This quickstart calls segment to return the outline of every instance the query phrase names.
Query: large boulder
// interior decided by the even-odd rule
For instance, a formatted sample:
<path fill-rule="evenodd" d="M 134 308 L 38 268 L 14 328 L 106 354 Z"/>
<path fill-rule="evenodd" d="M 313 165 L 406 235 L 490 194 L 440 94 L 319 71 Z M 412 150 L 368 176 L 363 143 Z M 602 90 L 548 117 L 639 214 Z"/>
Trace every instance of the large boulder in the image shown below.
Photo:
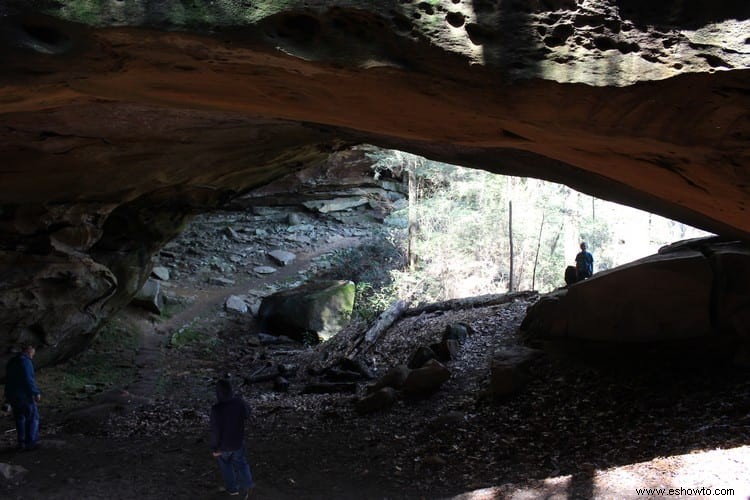
<path fill-rule="evenodd" d="M 327 340 L 343 328 L 349 321 L 354 303 L 355 285 L 350 281 L 316 281 L 291 289 L 278 292 L 262 299 L 258 315 L 261 331 L 278 335 L 285 335 L 300 340 L 305 340 L 306 334 L 313 333 L 321 340 Z"/>
<path fill-rule="evenodd" d="M 712 246 L 708 254 L 712 266 L 715 270 L 715 278 L 713 284 L 713 317 L 715 322 L 714 326 L 721 335 L 740 338 L 745 344 L 750 343 L 750 248 L 734 243 L 720 243 Z"/>
<path fill-rule="evenodd" d="M 416 369 L 410 371 L 402 387 L 403 392 L 413 397 L 426 397 L 431 395 L 437 391 L 450 377 L 451 372 L 445 366 L 435 359 L 431 359 L 420 368 Z"/>
<path fill-rule="evenodd" d="M 135 305 L 143 308 L 155 314 L 161 314 L 164 304 L 164 298 L 159 281 L 149 278 L 141 289 L 134 297 L 131 303 Z"/>
<path fill-rule="evenodd" d="M 740 242 L 719 242 L 709 239 L 663 249 L 660 253 L 611 270 L 595 274 L 592 278 L 555 291 L 542 297 L 528 311 L 521 328 L 528 341 L 571 339 L 612 342 L 664 342 L 707 339 L 729 341 L 750 337 L 750 249 Z"/>

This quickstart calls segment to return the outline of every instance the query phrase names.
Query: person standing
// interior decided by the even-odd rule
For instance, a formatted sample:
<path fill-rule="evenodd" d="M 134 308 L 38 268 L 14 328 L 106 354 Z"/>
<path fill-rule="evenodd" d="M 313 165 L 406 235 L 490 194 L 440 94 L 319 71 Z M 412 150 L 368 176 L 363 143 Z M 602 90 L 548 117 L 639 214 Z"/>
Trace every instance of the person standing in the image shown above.
<path fill-rule="evenodd" d="M 36 385 L 34 368 L 32 361 L 36 352 L 33 346 L 27 345 L 15 356 L 9 360 L 6 366 L 5 394 L 6 401 L 11 405 L 16 427 L 18 439 L 18 449 L 31 450 L 37 447 L 39 439 L 39 418 L 38 404 L 41 399 L 41 393 Z"/>
<path fill-rule="evenodd" d="M 581 251 L 575 257 L 577 276 L 578 280 L 587 279 L 593 275 L 593 255 L 587 251 L 587 246 L 585 242 L 581 242 L 580 247 Z"/>
<path fill-rule="evenodd" d="M 254 486 L 253 478 L 246 457 L 246 449 L 244 441 L 245 423 L 250 415 L 250 409 L 241 397 L 233 395 L 230 382 L 224 378 L 217 382 L 216 389 L 217 403 L 212 406 L 210 414 L 210 421 L 211 435 L 210 444 L 212 455 L 216 458 L 224 480 L 226 491 L 233 496 L 243 493 L 243 498 L 247 498 L 251 492 Z"/>

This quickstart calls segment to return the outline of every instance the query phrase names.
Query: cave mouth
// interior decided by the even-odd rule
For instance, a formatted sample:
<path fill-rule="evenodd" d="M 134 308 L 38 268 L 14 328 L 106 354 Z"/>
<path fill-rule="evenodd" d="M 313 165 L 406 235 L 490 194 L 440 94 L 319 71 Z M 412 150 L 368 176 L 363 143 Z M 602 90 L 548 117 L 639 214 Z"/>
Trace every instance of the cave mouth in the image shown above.
<path fill-rule="evenodd" d="M 245 222 L 236 231 L 230 222 L 222 223 L 221 238 L 208 238 L 174 250 L 169 243 L 156 259 L 177 272 L 197 273 L 204 282 L 233 282 L 235 273 L 273 273 L 289 264 L 268 252 L 315 254 L 324 241 L 352 242 L 355 246 L 337 245 L 333 259 L 290 282 L 297 285 L 307 279 L 350 280 L 357 284 L 357 306 L 369 320 L 389 304 L 407 297 L 414 305 L 481 295 L 530 290 L 546 293 L 565 285 L 565 268 L 574 264 L 582 241 L 594 255 L 593 273 L 610 270 L 654 254 L 675 242 L 712 236 L 705 231 L 643 211 L 592 197 L 562 185 L 537 179 L 506 176 L 429 160 L 409 153 L 364 145 L 332 155 L 325 164 L 298 171 L 232 201 L 225 207 L 229 210 L 246 210 L 238 219 L 265 225 L 256 231 Z M 250 240 L 254 244 L 233 255 L 223 255 L 222 244 Z M 258 240 L 280 231 L 289 231 L 282 239 L 275 239 L 265 256 Z M 200 235 L 212 230 L 204 222 L 218 216 L 219 212 L 199 218 Z M 204 255 L 204 260 L 187 262 L 185 255 Z M 172 263 L 164 259 L 180 255 L 183 260 Z M 195 234 L 196 230 L 189 225 L 186 234 Z M 252 270 L 241 264 L 253 261 Z"/>
<path fill-rule="evenodd" d="M 272 498 L 327 497 L 405 498 L 528 495 L 534 497 L 557 494 L 573 497 L 626 496 L 641 487 L 692 488 L 696 477 L 706 477 L 706 487 L 745 491 L 744 470 L 749 462 L 747 373 L 697 364 L 674 370 L 636 355 L 626 372 L 522 350 L 518 329 L 535 294 L 507 291 L 508 281 L 493 283 L 499 293 L 476 302 L 448 296 L 416 303 L 373 342 L 356 342 L 389 304 L 388 282 L 375 291 L 375 277 L 407 270 L 411 261 L 401 245 L 408 240 L 409 188 L 395 171 L 380 171 L 378 176 L 353 174 L 363 155 L 343 156 L 316 173 L 300 171 L 196 218 L 156 254 L 150 277 L 159 284 L 165 301 L 125 307 L 101 332 L 90 348 L 66 363 L 40 370 L 38 380 L 45 393 L 41 450 L 13 457 L 9 460 L 28 469 L 8 490 L 34 494 L 46 491 L 105 496 L 115 485 L 122 495 L 162 499 L 166 492 L 187 498 L 211 496 L 218 485 L 207 450 L 207 418 L 217 378 L 228 378 L 255 409 L 247 437 L 258 495 Z M 304 283 L 310 278 L 355 280 L 360 292 L 371 292 L 371 308 L 333 339 L 316 345 L 261 333 L 252 312 L 266 295 Z M 422 378 L 387 406 L 371 412 L 365 387 L 398 375 L 419 349 L 442 341 L 462 339 L 453 359 L 442 363 L 451 373 L 438 389 L 422 395 Z M 507 194 L 510 184 L 522 185 L 526 198 L 563 187 L 534 185 L 531 180 L 501 179 L 495 192 L 487 179 L 468 171 L 439 174 L 432 169 L 432 181 L 414 186 L 433 197 L 453 176 L 478 188 L 479 193 Z M 475 237 L 464 243 L 477 255 L 479 236 L 439 198 L 427 211 L 451 218 Z M 573 200 L 599 220 L 604 218 L 604 202 L 570 192 L 566 211 L 574 215 Z M 518 197 L 513 199 L 516 249 L 522 249 L 522 219 L 529 214 Z M 356 367 L 339 362 L 349 353 L 371 372 L 372 379 L 347 380 Z M 463 189 L 449 200 L 484 207 L 486 200 Z M 531 249 L 538 244 L 538 220 L 532 218 Z M 440 376 L 433 363 L 425 373 L 429 381 Z M 429 257 L 419 253 L 412 266 L 423 264 Z M 11 447 L 13 436 L 5 433 L 3 445 Z M 109 235 L 110 247 L 119 248 L 118 239 Z M 442 236 L 454 237 L 441 222 Z M 518 368 L 508 360 L 522 357 Z M 510 212 L 496 214 L 502 222 Z"/>

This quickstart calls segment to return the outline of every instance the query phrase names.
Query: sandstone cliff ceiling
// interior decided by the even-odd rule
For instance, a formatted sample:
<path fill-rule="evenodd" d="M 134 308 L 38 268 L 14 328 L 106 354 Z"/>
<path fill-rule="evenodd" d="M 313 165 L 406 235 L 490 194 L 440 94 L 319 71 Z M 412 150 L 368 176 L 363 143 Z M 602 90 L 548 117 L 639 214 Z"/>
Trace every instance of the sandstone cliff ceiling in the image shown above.
<path fill-rule="evenodd" d="M 45 1 L 11 0 L 0 7 L 0 170 L 3 204 L 87 201 L 119 203 L 172 187 L 242 192 L 290 170 L 325 157 L 329 150 L 360 141 L 398 148 L 456 164 L 555 180 L 607 199 L 632 204 L 719 233 L 750 236 L 748 144 L 750 137 L 750 4 L 743 1 L 550 0 L 326 1 L 276 1 L 100 0 Z"/>
<path fill-rule="evenodd" d="M 525 0 L 335 1 L 185 0 L 3 0 L 0 9 L 0 352 L 15 342 L 32 342 L 43 347 L 37 357 L 42 364 L 63 358 L 86 344 L 105 320 L 128 302 L 147 277 L 153 255 L 196 211 L 207 210 L 289 172 L 324 161 L 331 152 L 362 142 L 408 151 L 450 163 L 561 182 L 595 196 L 636 206 L 727 236 L 750 239 L 750 152 L 750 4 L 745 0 Z"/>

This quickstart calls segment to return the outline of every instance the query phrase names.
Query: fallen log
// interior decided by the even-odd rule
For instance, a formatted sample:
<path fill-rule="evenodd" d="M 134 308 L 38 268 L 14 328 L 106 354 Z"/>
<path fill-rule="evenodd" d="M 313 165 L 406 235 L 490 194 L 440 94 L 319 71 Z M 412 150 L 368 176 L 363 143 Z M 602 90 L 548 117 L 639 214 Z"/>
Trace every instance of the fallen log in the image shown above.
<path fill-rule="evenodd" d="M 368 351 L 381 335 L 391 327 L 403 314 L 408 308 L 408 302 L 400 300 L 393 303 L 384 311 L 379 315 L 375 323 L 367 330 L 355 341 L 346 354 L 345 357 L 352 359 L 358 355 Z"/>
<path fill-rule="evenodd" d="M 502 294 L 493 294 L 455 299 L 439 302 L 427 304 L 405 310 L 402 315 L 404 317 L 411 317 L 426 313 L 483 307 L 504 304 L 520 298 L 528 299 L 539 294 L 535 291 L 524 291 Z"/>

